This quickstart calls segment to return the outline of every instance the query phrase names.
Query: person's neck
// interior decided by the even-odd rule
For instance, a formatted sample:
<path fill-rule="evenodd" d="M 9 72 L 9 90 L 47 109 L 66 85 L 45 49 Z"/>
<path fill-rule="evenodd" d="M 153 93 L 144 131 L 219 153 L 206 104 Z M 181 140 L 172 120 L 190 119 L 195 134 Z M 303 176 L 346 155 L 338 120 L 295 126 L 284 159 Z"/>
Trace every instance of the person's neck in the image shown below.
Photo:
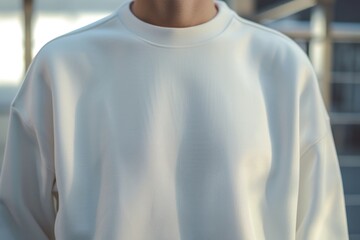
<path fill-rule="evenodd" d="M 134 15 L 145 22 L 155 25 L 166 27 L 175 27 L 180 28 L 193 26 L 201 24 L 206 22 L 215 17 L 218 10 L 213 0 L 133 0 L 130 6 L 130 8 Z"/>

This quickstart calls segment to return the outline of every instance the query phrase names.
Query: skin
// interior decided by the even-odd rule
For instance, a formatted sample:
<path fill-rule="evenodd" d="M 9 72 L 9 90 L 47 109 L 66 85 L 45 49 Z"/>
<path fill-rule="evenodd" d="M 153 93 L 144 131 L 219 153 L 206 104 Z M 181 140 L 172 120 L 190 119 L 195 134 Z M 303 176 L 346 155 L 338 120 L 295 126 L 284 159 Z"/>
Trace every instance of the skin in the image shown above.
<path fill-rule="evenodd" d="M 130 8 L 134 15 L 141 20 L 150 24 L 166 27 L 180 28 L 189 27 L 201 24 L 206 22 L 214 18 L 218 10 L 213 0 L 133 0 L 130 6 Z"/>

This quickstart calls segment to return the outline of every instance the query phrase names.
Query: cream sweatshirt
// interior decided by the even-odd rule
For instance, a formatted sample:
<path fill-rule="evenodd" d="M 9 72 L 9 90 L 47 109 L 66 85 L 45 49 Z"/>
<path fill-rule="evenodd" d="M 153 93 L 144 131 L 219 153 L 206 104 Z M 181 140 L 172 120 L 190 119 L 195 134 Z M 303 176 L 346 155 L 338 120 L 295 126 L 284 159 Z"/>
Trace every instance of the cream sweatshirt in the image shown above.
<path fill-rule="evenodd" d="M 328 115 L 312 65 L 303 50 L 289 38 L 280 33 L 241 17 L 224 2 L 215 0 L 219 10 L 216 16 L 207 22 L 196 26 L 181 28 L 162 27 L 145 22 L 136 17 L 129 8 L 131 1 L 126 1 L 108 16 L 89 25 L 59 37 L 46 44 L 35 57 L 10 107 L 10 118 L 4 159 L 0 179 L 0 240 L 17 240 L 212 240 L 348 240 L 348 233 L 342 179 Z"/>

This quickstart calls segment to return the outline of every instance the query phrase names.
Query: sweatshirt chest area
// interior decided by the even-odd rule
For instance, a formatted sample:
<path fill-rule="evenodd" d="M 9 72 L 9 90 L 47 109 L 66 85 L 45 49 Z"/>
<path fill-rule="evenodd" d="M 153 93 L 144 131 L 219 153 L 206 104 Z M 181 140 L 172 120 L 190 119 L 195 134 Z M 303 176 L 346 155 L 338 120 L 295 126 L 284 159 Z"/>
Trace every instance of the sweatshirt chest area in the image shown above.
<path fill-rule="evenodd" d="M 256 68 L 248 66 L 246 59 L 234 54 L 228 49 L 214 48 L 181 49 L 165 49 L 158 51 L 148 48 L 135 51 L 131 48 L 105 55 L 100 58 L 89 57 L 71 64 L 67 62 L 63 77 L 58 82 L 56 100 L 58 116 L 70 115 L 66 119 L 74 119 L 78 123 L 72 123 L 75 135 L 82 136 L 86 132 L 90 135 L 82 140 L 91 146 L 101 146 L 108 148 L 116 144 L 129 156 L 133 156 L 146 149 L 166 146 L 176 148 L 182 141 L 190 144 L 191 152 L 203 152 L 211 149 L 221 149 L 235 154 L 239 152 L 255 153 L 259 156 L 265 155 L 269 156 L 271 150 L 265 106 Z M 85 129 L 94 129 L 91 133 Z"/>
<path fill-rule="evenodd" d="M 254 100 L 261 101 L 261 92 L 258 67 L 253 65 L 246 53 L 235 53 L 233 47 L 217 44 L 213 46 L 192 48 L 176 48 L 144 47 L 136 47 L 132 44 L 123 44 L 121 48 L 114 46 L 108 47 L 104 44 L 89 51 L 84 51 L 71 53 L 55 62 L 56 69 L 52 76 L 56 79 L 54 83 L 54 94 L 56 98 L 70 97 L 73 102 L 79 102 L 85 98 L 90 98 L 94 101 L 103 102 L 111 102 L 116 105 L 122 102 L 131 102 L 131 98 L 149 102 L 154 101 L 180 102 L 179 101 L 195 104 L 196 100 L 204 109 L 219 104 L 238 106 L 245 105 L 245 102 Z"/>
<path fill-rule="evenodd" d="M 158 48 L 142 48 L 136 49 L 132 47 L 119 49 L 112 52 L 103 49 L 88 53 L 82 57 L 67 59 L 58 73 L 54 74 L 59 78 L 56 82 L 55 95 L 64 102 L 70 98 L 73 106 L 78 106 L 77 110 L 85 111 L 86 106 L 95 106 L 105 105 L 111 108 L 112 112 L 123 111 L 141 112 L 149 117 L 160 109 L 169 108 L 164 113 L 170 114 L 180 124 L 179 120 L 185 121 L 186 114 L 206 119 L 214 124 L 223 124 L 227 121 L 234 121 L 241 116 L 242 120 L 253 118 L 253 114 L 265 113 L 258 72 L 255 66 L 250 66 L 247 56 L 233 53 L 231 49 L 216 45 L 212 47 L 176 49 Z"/>

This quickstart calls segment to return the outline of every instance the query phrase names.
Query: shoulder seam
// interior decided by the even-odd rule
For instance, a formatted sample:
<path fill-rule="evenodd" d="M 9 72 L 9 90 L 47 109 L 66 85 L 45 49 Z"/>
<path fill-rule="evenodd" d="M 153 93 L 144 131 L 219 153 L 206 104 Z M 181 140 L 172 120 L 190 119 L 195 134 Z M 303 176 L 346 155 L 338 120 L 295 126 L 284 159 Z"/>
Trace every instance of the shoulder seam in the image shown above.
<path fill-rule="evenodd" d="M 265 31 L 273 35 L 277 36 L 283 40 L 287 43 L 293 46 L 297 50 L 302 50 L 301 52 L 305 55 L 307 56 L 307 54 L 301 49 L 299 45 L 294 42 L 290 37 L 274 29 L 272 29 L 269 27 L 251 21 L 247 19 L 243 18 L 237 14 L 235 14 L 235 19 L 239 22 L 255 28 L 260 30 Z"/>
<path fill-rule="evenodd" d="M 305 149 L 300 155 L 300 159 L 302 159 L 309 151 L 311 149 L 315 146 L 320 142 L 326 138 L 331 132 L 332 131 L 331 128 L 328 128 L 326 132 L 316 140 L 312 143 L 308 145 Z"/>
<path fill-rule="evenodd" d="M 30 124 L 29 124 L 27 119 L 23 116 L 20 110 L 15 107 L 16 106 L 11 105 L 10 108 L 10 110 L 12 110 L 18 114 L 21 118 L 22 122 L 29 132 L 34 136 L 35 136 L 35 135 L 31 127 L 30 128 Z"/>
<path fill-rule="evenodd" d="M 21 119 L 24 126 L 27 130 L 38 143 L 38 139 L 33 129 L 27 119 L 23 117 L 22 113 L 17 108 L 12 105 L 10 107 L 10 111 L 16 112 L 16 114 L 18 114 Z M 45 164 L 46 169 L 53 173 L 55 173 L 56 172 L 47 165 L 49 164 Z"/>
<path fill-rule="evenodd" d="M 266 31 L 274 35 L 276 35 L 289 42 L 292 43 L 289 38 L 285 35 L 281 34 L 283 33 L 277 32 L 277 31 L 265 26 L 259 24 L 246 19 L 241 17 L 240 16 L 236 14 L 236 19 L 240 22 L 248 25 L 258 29 Z"/>

